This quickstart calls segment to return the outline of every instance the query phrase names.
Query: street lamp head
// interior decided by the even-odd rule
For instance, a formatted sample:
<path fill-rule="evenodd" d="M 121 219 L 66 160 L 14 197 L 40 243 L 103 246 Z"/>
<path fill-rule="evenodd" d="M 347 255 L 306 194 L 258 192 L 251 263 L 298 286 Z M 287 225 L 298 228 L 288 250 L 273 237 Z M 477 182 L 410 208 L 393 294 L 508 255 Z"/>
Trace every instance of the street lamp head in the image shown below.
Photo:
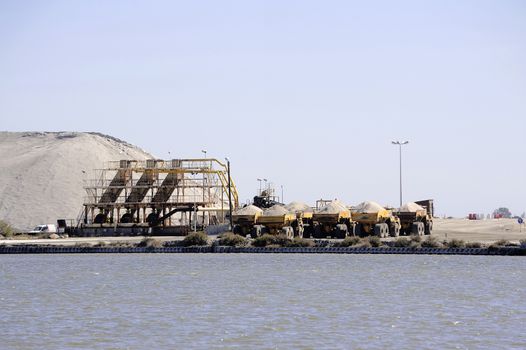
<path fill-rule="evenodd" d="M 257 177 L 257 181 L 262 181 L 262 179 L 258 178 Z"/>
<path fill-rule="evenodd" d="M 399 145 L 401 143 L 398 141 L 394 142 L 396 141 L 392 141 L 391 143 L 395 145 Z"/>
<path fill-rule="evenodd" d="M 225 159 L 228 163 L 229 162 L 229 158 L 227 157 L 225 157 Z"/>
<path fill-rule="evenodd" d="M 401 144 L 404 145 L 409 143 L 409 141 L 405 141 Z"/>

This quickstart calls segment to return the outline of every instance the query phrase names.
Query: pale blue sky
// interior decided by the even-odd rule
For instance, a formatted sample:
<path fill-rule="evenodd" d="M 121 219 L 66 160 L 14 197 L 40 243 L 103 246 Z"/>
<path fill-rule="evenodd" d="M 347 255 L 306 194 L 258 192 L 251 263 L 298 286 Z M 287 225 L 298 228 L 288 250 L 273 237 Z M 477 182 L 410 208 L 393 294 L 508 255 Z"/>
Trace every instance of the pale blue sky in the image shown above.
<path fill-rule="evenodd" d="M 526 210 L 526 136 L 526 5 L 524 1 L 32 1 L 0 1 L 0 129 L 10 131 L 96 131 L 122 138 L 164 159 L 170 153 L 182 158 L 200 156 L 204 147 L 210 156 L 231 158 L 233 174 L 243 200 L 250 198 L 258 187 L 257 177 L 264 177 L 284 187 L 286 201 L 299 200 L 313 204 L 317 198 L 338 198 L 351 205 L 367 199 L 394 205 L 398 203 L 398 149 L 389 142 L 394 139 L 411 140 L 404 150 L 404 196 L 408 201 L 434 197 L 438 214 L 462 216 L 470 212 L 488 213 L 499 206 L 507 206 L 517 215 Z"/>

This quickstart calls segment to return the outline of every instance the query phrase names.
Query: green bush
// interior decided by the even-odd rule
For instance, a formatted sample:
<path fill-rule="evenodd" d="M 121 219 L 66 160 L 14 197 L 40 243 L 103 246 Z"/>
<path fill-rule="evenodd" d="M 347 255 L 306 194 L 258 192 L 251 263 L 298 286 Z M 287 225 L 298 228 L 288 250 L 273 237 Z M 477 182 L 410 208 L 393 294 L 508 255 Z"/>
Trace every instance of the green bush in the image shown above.
<path fill-rule="evenodd" d="M 163 247 L 163 246 L 162 242 L 157 240 L 153 238 L 144 238 L 142 241 L 137 244 L 137 247 L 155 248 L 159 248 Z"/>
<path fill-rule="evenodd" d="M 383 244 L 380 238 L 376 236 L 369 236 L 367 239 L 368 243 L 369 241 L 370 246 L 375 247 L 379 247 Z"/>
<path fill-rule="evenodd" d="M 0 220 L 0 234 L 4 236 L 5 237 L 12 237 L 14 234 L 14 229 L 6 222 L 2 220 Z"/>
<path fill-rule="evenodd" d="M 413 249 L 417 249 L 421 248 L 421 242 L 417 241 L 411 241 L 409 247 L 409 248 Z"/>
<path fill-rule="evenodd" d="M 422 241 L 422 237 L 418 235 L 411 235 L 410 238 L 412 242 L 418 242 L 418 243 Z"/>
<path fill-rule="evenodd" d="M 312 247 L 316 244 L 313 241 L 306 239 L 296 237 L 285 246 L 290 247 Z"/>
<path fill-rule="evenodd" d="M 508 240 L 502 239 L 493 243 L 490 247 L 504 247 L 510 245 L 510 242 Z"/>
<path fill-rule="evenodd" d="M 230 246 L 234 247 L 243 246 L 245 245 L 247 241 L 246 238 L 240 235 L 229 232 L 222 234 L 221 236 L 218 240 L 218 245 L 223 246 Z"/>
<path fill-rule="evenodd" d="M 188 235 L 183 239 L 182 244 L 182 245 L 186 247 L 191 246 L 204 246 L 208 245 L 208 236 L 206 233 L 202 232 L 194 232 Z"/>
<path fill-rule="evenodd" d="M 400 237 L 394 241 L 394 247 L 409 247 L 411 243 L 411 241 L 405 237 Z"/>
<path fill-rule="evenodd" d="M 447 247 L 450 248 L 465 248 L 465 243 L 463 240 L 453 239 L 451 241 L 447 242 Z"/>
<path fill-rule="evenodd" d="M 259 237 L 258 237 L 252 241 L 252 245 L 255 247 L 260 247 L 277 246 L 281 247 L 288 246 L 288 244 L 290 244 L 292 240 L 288 238 L 284 235 L 277 235 L 265 234 Z"/>
<path fill-rule="evenodd" d="M 442 244 L 438 241 L 436 237 L 432 236 L 428 236 L 427 239 L 421 242 L 421 247 L 428 248 L 441 248 L 442 246 Z"/>
<path fill-rule="evenodd" d="M 349 236 L 351 237 L 347 237 L 340 242 L 336 244 L 336 246 L 343 247 L 348 247 L 358 245 L 361 241 L 362 240 L 358 237 L 354 236 Z"/>
<path fill-rule="evenodd" d="M 466 243 L 466 248 L 482 248 L 483 245 L 479 242 L 470 242 Z"/>

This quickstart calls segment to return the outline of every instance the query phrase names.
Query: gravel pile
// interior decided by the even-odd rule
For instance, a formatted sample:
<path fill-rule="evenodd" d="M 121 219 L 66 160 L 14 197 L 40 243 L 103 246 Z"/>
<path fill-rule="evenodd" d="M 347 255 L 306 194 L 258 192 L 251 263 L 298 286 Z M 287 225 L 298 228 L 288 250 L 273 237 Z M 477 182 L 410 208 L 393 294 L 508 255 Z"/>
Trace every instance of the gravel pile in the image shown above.
<path fill-rule="evenodd" d="M 382 206 L 377 203 L 373 201 L 366 201 L 361 203 L 354 208 L 354 211 L 360 213 L 376 213 L 384 209 Z"/>
<path fill-rule="evenodd" d="M 313 212 L 313 209 L 308 205 L 304 203 L 300 202 L 296 202 L 294 201 L 285 206 L 285 207 L 288 211 L 293 213 L 304 212 Z"/>
<path fill-rule="evenodd" d="M 263 210 L 263 216 L 282 216 L 288 214 L 289 214 L 289 212 L 284 206 L 277 204 L 267 209 Z"/>
<path fill-rule="evenodd" d="M 344 204 L 336 200 L 331 202 L 325 206 L 316 211 L 316 213 L 325 214 L 337 214 L 343 211 L 349 211 Z"/>
<path fill-rule="evenodd" d="M 423 207 L 413 202 L 409 202 L 405 204 L 398 210 L 401 212 L 416 212 L 421 210 L 425 210 Z"/>
<path fill-rule="evenodd" d="M 233 212 L 233 215 L 253 215 L 260 214 L 264 211 L 263 210 L 256 206 L 252 205 L 247 205 L 249 206 L 244 207 Z"/>

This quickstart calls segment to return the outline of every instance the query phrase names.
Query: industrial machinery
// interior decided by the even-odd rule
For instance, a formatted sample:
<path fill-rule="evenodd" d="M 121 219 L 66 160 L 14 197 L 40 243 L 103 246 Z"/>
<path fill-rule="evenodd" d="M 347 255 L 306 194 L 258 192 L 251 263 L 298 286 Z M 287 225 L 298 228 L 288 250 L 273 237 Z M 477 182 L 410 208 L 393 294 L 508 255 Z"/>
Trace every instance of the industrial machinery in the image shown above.
<path fill-rule="evenodd" d="M 102 169 L 96 171 L 93 178 L 86 180 L 85 188 L 88 195 L 84 202 L 84 208 L 79 217 L 79 224 L 76 234 L 93 236 L 102 235 L 185 234 L 191 230 L 201 229 L 206 226 L 227 223 L 226 214 L 229 210 L 229 197 L 233 207 L 238 208 L 238 194 L 235 184 L 228 174 L 227 166 L 216 159 L 206 158 L 202 159 L 174 159 L 170 160 L 148 159 L 143 161 L 137 160 L 123 160 L 110 162 Z"/>
<path fill-rule="evenodd" d="M 353 208 L 352 209 L 352 220 L 356 222 L 356 227 L 355 231 L 356 235 L 363 237 L 363 236 L 374 235 L 384 239 L 389 236 L 398 237 L 400 233 L 400 229 L 401 225 L 398 217 L 394 215 L 392 211 L 384 208 L 377 203 L 370 201 L 366 201 Z"/>
<path fill-rule="evenodd" d="M 423 235 L 430 235 L 433 227 L 433 218 L 432 214 L 433 208 L 433 200 L 423 200 L 425 201 L 411 202 L 407 203 L 398 209 L 395 213 L 401 222 L 401 230 L 402 234 Z"/>
<path fill-rule="evenodd" d="M 351 218 L 351 212 L 341 203 L 335 200 L 328 203 L 320 208 L 315 210 L 312 217 L 312 221 L 314 226 L 314 229 L 312 234 L 313 238 L 325 238 L 329 237 L 338 238 L 344 238 L 350 235 L 355 235 L 355 224 Z"/>
<path fill-rule="evenodd" d="M 256 224 L 251 234 L 252 238 L 255 238 L 265 233 L 274 234 L 283 234 L 292 239 L 295 236 L 302 238 L 303 236 L 303 226 L 302 219 L 297 217 L 295 213 L 291 213 L 284 207 L 278 204 L 264 210 L 262 214 L 256 219 Z"/>
<path fill-rule="evenodd" d="M 263 210 L 258 207 L 254 205 L 249 205 L 244 207 L 233 212 L 232 219 L 233 225 L 233 232 L 240 235 L 245 236 L 252 234 L 258 218 L 263 214 Z"/>

